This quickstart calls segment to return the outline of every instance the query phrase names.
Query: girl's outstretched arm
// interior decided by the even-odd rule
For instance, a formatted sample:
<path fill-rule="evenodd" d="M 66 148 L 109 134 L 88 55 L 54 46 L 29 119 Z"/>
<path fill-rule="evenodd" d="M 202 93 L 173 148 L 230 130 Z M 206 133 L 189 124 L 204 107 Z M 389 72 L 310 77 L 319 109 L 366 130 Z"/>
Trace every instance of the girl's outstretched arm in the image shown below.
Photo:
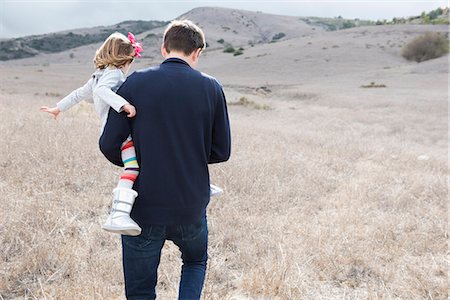
<path fill-rule="evenodd" d="M 62 112 L 63 112 L 69 109 L 83 100 L 92 97 L 92 88 L 94 80 L 92 76 L 83 86 L 73 91 L 68 95 L 58 102 L 56 106 Z"/>
<path fill-rule="evenodd" d="M 85 85 L 73 91 L 68 95 L 58 102 L 55 107 L 42 106 L 39 110 L 49 113 L 54 116 L 52 117 L 56 120 L 60 113 L 69 109 L 81 101 L 87 98 L 92 96 L 92 91 L 93 77 L 87 81 Z"/>

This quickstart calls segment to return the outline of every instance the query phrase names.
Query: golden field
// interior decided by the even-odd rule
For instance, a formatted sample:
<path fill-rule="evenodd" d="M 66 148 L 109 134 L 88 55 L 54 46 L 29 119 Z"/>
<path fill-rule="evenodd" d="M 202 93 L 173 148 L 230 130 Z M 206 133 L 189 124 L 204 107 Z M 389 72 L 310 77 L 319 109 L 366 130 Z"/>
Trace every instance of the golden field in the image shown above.
<path fill-rule="evenodd" d="M 382 30 L 382 26 L 375 32 L 362 28 L 344 32 L 335 41 L 339 46 L 323 50 L 323 35 L 311 36 L 311 45 L 317 48 L 304 55 L 300 50 L 308 45 L 302 38 L 251 48 L 238 58 L 215 50 L 205 53 L 199 68 L 216 77 L 224 84 L 232 127 L 232 156 L 229 162 L 211 167 L 211 181 L 226 190 L 223 195 L 211 199 L 208 216 L 210 234 L 209 261 L 203 299 L 447 299 L 448 285 L 447 245 L 448 107 L 448 56 L 418 64 L 405 61 L 398 55 L 381 51 L 363 54 L 365 43 Z M 86 55 L 80 61 L 52 62 L 60 54 L 0 63 L 1 80 L 0 133 L 3 144 L 0 151 L 0 255 L 0 299 L 124 299 L 120 238 L 101 230 L 100 226 L 107 213 L 120 169 L 110 165 L 98 150 L 99 121 L 89 104 L 82 103 L 55 121 L 39 111 L 39 106 L 53 104 L 88 78 L 92 68 Z M 178 251 L 171 242 L 166 242 L 159 270 L 158 299 L 176 299 L 181 261 Z M 158 63 L 159 58 L 137 62 L 135 69 Z M 384 84 L 386 88 L 361 88 L 372 82 Z M 352 44 L 363 30 L 361 48 Z M 347 55 L 352 47 L 361 53 L 353 58 Z M 281 49 L 294 49 L 287 55 L 280 54 Z M 298 68 L 288 62 L 297 58 Z M 395 36 L 395 28 L 384 28 Z M 405 36 L 400 29 L 397 36 Z"/>

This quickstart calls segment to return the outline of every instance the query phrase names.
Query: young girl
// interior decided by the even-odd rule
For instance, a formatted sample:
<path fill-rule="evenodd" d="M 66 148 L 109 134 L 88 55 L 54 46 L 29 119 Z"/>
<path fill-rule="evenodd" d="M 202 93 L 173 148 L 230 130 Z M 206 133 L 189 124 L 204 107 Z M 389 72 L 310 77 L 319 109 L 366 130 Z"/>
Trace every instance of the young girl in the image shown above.
<path fill-rule="evenodd" d="M 101 119 L 101 134 L 106 123 L 110 106 L 118 113 L 125 111 L 130 119 L 136 115 L 136 108 L 123 98 L 115 93 L 125 80 L 131 64 L 135 57 L 141 57 L 140 53 L 143 49 L 132 34 L 128 32 L 128 38 L 117 32 L 110 35 L 96 52 L 94 59 L 94 63 L 97 69 L 85 85 L 75 90 L 56 104 L 56 107 L 49 108 L 45 106 L 41 107 L 41 111 L 51 113 L 55 120 L 60 113 L 69 109 L 83 100 L 92 97 L 95 109 Z M 111 211 L 106 221 L 102 226 L 104 230 L 115 233 L 135 236 L 141 234 L 141 227 L 130 218 L 131 209 L 138 194 L 132 188 L 139 173 L 139 168 L 132 138 L 129 136 L 122 145 L 122 158 L 124 165 L 124 169 L 117 186 L 113 191 L 113 199 Z M 222 193 L 221 189 L 211 184 L 210 191 L 211 196 Z"/>
<path fill-rule="evenodd" d="M 97 69 L 92 75 L 85 85 L 75 90 L 56 104 L 56 107 L 41 107 L 42 111 L 50 113 L 56 119 L 61 112 L 64 112 L 83 100 L 92 97 L 94 106 L 101 119 L 101 134 L 105 125 L 110 107 L 111 107 L 117 112 L 125 111 L 130 118 L 135 116 L 136 112 L 135 108 L 123 98 L 115 93 L 125 80 L 131 64 L 135 57 L 140 57 L 140 53 L 143 49 L 130 32 L 127 37 L 117 32 L 110 35 L 96 52 L 94 59 L 94 63 Z M 113 201 L 110 214 L 102 227 L 105 231 L 129 235 L 140 235 L 141 229 L 129 216 L 132 206 L 137 195 L 136 191 L 132 190 L 133 185 L 139 173 L 139 167 L 136 159 L 136 155 L 132 139 L 129 136 L 122 146 L 122 158 L 125 167 L 117 186 L 113 191 Z"/>

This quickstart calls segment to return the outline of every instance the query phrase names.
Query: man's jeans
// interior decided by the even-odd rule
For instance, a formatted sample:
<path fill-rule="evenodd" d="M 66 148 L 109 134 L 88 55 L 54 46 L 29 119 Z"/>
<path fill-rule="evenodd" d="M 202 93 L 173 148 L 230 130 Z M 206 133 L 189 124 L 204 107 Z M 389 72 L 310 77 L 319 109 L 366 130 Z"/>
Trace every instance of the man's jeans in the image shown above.
<path fill-rule="evenodd" d="M 206 272 L 207 256 L 208 230 L 206 216 L 196 223 L 188 225 L 182 225 L 164 226 L 160 225 L 142 226 L 142 233 L 138 236 L 128 236 L 122 235 L 123 265 L 125 280 L 125 290 L 127 299 L 133 300 L 156 299 L 155 287 L 157 282 L 157 270 L 160 260 L 161 251 L 166 239 L 174 242 L 179 248 L 181 252 L 183 264 L 181 274 L 181 279 L 179 289 L 179 299 L 200 299 Z"/>

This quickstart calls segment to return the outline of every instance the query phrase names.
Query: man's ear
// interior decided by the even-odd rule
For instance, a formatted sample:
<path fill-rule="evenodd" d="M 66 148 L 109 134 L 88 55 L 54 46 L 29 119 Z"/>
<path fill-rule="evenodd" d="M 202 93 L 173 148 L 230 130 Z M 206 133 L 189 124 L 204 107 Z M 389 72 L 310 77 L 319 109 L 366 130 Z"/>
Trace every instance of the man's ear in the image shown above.
<path fill-rule="evenodd" d="M 162 43 L 161 48 L 161 53 L 164 58 L 166 58 L 168 54 L 168 53 L 164 45 L 164 43 Z"/>
<path fill-rule="evenodd" d="M 198 61 L 200 55 L 202 51 L 202 48 L 199 48 L 195 50 L 191 55 L 191 57 L 194 62 Z"/>

